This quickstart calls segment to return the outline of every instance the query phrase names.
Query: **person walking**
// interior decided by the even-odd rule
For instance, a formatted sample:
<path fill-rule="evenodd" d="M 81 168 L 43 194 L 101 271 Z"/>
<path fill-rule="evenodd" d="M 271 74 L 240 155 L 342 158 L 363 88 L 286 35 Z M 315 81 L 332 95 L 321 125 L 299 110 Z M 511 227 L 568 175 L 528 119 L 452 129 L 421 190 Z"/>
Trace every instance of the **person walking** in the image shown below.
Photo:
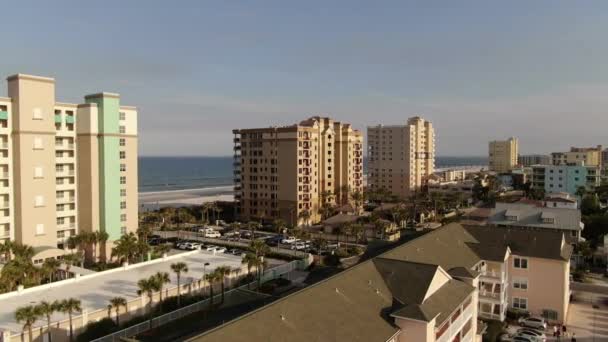
<path fill-rule="evenodd" d="M 553 337 L 557 337 L 557 333 L 558 329 L 557 325 L 554 325 L 553 328 Z"/>
<path fill-rule="evenodd" d="M 572 333 L 571 342 L 576 342 L 577 341 L 575 335 L 575 333 Z"/>
<path fill-rule="evenodd" d="M 567 333 L 567 328 L 565 324 L 563 324 L 562 327 L 562 332 L 565 337 Z"/>

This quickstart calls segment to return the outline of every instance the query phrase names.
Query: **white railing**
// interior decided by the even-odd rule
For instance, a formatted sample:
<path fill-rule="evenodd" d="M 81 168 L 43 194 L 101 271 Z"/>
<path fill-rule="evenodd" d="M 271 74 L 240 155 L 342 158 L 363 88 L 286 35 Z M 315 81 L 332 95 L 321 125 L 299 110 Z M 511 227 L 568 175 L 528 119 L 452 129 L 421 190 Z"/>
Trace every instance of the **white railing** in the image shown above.
<path fill-rule="evenodd" d="M 117 332 L 108 335 L 94 340 L 91 342 L 106 342 L 121 341 L 121 339 L 131 337 L 142 333 L 188 315 L 201 311 L 209 307 L 210 298 L 209 298 L 152 319 L 138 324 Z M 282 275 L 297 269 L 301 261 L 297 260 L 265 271 L 262 277 L 262 282 L 278 278 Z M 237 291 L 247 290 L 251 287 L 254 288 L 258 285 L 256 280 L 248 284 L 225 292 L 226 297 Z M 221 294 L 214 294 L 214 299 Z"/>
<path fill-rule="evenodd" d="M 443 333 L 441 337 L 436 340 L 436 342 L 441 342 L 452 341 L 457 334 L 459 334 L 466 323 L 472 317 L 473 313 L 473 305 L 471 302 L 469 305 L 460 315 L 454 322 L 450 322 L 450 327 Z"/>
<path fill-rule="evenodd" d="M 483 277 L 501 280 L 501 281 L 505 280 L 505 272 L 503 271 L 486 270 L 481 272 L 481 276 Z"/>

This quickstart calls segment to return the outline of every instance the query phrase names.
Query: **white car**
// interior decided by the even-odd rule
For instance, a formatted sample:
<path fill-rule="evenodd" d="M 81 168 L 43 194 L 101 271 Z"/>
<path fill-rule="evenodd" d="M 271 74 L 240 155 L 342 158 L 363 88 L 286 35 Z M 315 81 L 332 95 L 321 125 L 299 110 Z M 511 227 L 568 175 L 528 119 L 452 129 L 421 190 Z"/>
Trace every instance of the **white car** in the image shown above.
<path fill-rule="evenodd" d="M 209 245 L 205 247 L 206 252 L 207 251 L 211 251 L 211 252 L 217 249 L 218 247 L 213 245 Z"/>
<path fill-rule="evenodd" d="M 547 337 L 543 334 L 533 330 L 525 329 L 520 329 L 515 336 L 521 336 L 533 338 L 535 340 L 539 342 L 545 342 Z"/>
<path fill-rule="evenodd" d="M 535 338 L 527 336 L 516 335 L 510 340 L 513 342 L 536 342 L 537 340 Z"/>
<path fill-rule="evenodd" d="M 207 231 L 204 233 L 204 237 L 207 238 L 219 238 L 221 237 L 221 233 L 217 232 L 219 231 Z"/>
<path fill-rule="evenodd" d="M 529 317 L 527 318 L 521 318 L 520 317 L 519 322 L 521 326 L 526 327 L 542 330 L 546 330 L 547 325 L 546 321 L 542 318 L 534 317 Z"/>
<path fill-rule="evenodd" d="M 226 251 L 226 247 L 217 247 L 215 250 L 216 253 L 225 253 Z"/>
<path fill-rule="evenodd" d="M 287 237 L 282 240 L 281 241 L 282 244 L 291 244 L 295 243 L 297 239 L 295 237 L 291 236 Z"/>
<path fill-rule="evenodd" d="M 300 241 L 296 241 L 291 245 L 291 249 L 294 250 L 302 250 L 306 248 L 307 247 L 305 243 L 306 242 Z"/>
<path fill-rule="evenodd" d="M 202 244 L 194 242 L 192 243 L 190 243 L 186 244 L 185 249 L 190 250 L 196 250 L 200 248 Z"/>

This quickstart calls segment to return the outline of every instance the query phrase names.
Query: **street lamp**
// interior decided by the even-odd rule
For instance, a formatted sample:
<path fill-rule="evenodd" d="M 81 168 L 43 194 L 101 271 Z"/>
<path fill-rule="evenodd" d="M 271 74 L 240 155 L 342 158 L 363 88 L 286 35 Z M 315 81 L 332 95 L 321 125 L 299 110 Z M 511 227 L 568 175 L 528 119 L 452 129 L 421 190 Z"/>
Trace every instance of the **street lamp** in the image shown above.
<path fill-rule="evenodd" d="M 204 295 L 205 280 L 206 268 L 207 265 L 208 267 L 210 264 L 209 262 L 205 262 L 203 265 L 203 277 L 202 275 L 203 282 L 203 286 L 202 291 Z"/>

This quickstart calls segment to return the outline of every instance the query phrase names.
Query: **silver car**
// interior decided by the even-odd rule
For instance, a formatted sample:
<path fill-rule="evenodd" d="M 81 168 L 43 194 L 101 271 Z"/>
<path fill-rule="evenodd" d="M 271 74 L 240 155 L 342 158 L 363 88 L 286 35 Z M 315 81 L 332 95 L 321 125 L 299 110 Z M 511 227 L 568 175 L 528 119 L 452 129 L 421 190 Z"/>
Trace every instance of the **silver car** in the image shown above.
<path fill-rule="evenodd" d="M 526 318 L 520 318 L 519 321 L 520 325 L 526 327 L 542 330 L 542 331 L 546 330 L 547 325 L 546 321 L 542 318 L 534 317 L 530 317 Z"/>

